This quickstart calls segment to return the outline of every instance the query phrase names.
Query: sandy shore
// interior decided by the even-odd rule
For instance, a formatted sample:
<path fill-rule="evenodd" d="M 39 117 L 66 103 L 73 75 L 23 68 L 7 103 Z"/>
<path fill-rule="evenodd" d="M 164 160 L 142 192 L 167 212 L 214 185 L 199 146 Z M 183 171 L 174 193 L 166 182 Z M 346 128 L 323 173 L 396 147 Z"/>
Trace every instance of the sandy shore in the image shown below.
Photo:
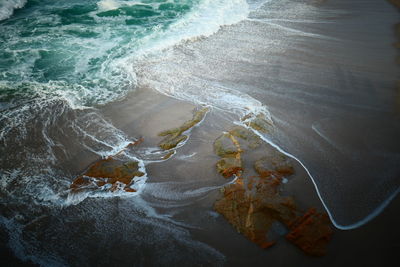
<path fill-rule="evenodd" d="M 300 250 L 285 240 L 283 236 L 279 237 L 276 245 L 266 250 L 260 248 L 240 234 L 220 215 L 213 210 L 214 201 L 220 197 L 219 188 L 227 181 L 216 172 L 215 164 L 218 158 L 213 153 L 213 142 L 222 132 L 232 126 L 230 116 L 214 109 L 207 116 L 203 123 L 193 130 L 185 146 L 177 149 L 177 153 L 169 160 L 147 165 L 149 180 L 142 196 L 147 203 L 156 209 L 159 214 L 168 215 L 174 220 L 189 226 L 190 235 L 194 239 L 209 245 L 222 253 L 226 257 L 224 266 L 241 266 L 246 265 L 263 266 L 267 263 L 274 266 L 342 266 L 346 265 L 359 266 L 388 266 L 396 260 L 396 252 L 399 248 L 398 237 L 400 233 L 398 226 L 400 219 L 397 213 L 400 203 L 400 199 L 396 198 L 378 217 L 358 229 L 346 231 L 335 230 L 326 257 L 315 258 L 304 255 Z M 166 97 L 147 89 L 135 91 L 126 99 L 101 108 L 100 112 L 107 118 L 113 121 L 114 126 L 118 127 L 133 138 L 143 137 L 144 141 L 138 148 L 138 154 L 142 148 L 156 147 L 161 138 L 157 136 L 158 132 L 167 128 L 176 127 L 191 118 L 194 105 Z M 293 196 L 301 207 L 313 206 L 323 210 L 310 179 L 300 165 L 295 165 L 296 174 L 285 187 L 285 192 Z M 3 247 L 2 258 L 13 266 L 32 266 L 16 259 Z M 7 239 L 7 235 L 1 231 L 3 245 Z M 203 188 L 205 192 L 189 193 Z M 111 245 L 111 257 L 116 252 Z M 77 160 L 84 160 L 77 155 Z M 86 206 L 83 201 L 79 206 Z"/>
<path fill-rule="evenodd" d="M 27 203 L 21 221 L 25 220 L 23 239 L 38 251 L 49 251 L 72 266 L 78 261 L 93 266 L 126 266 L 130 265 L 157 266 L 161 265 L 204 266 L 224 265 L 229 266 L 393 266 L 400 246 L 399 211 L 400 201 L 398 196 L 375 218 L 359 228 L 345 231 L 335 229 L 326 256 L 319 258 L 310 257 L 285 240 L 284 231 L 276 236 L 277 244 L 268 249 L 262 249 L 237 232 L 213 207 L 216 200 L 221 197 L 220 189 L 230 181 L 218 174 L 215 166 L 219 158 L 214 152 L 213 143 L 224 132 L 228 131 L 240 117 L 222 109 L 212 108 L 201 123 L 191 129 L 184 146 L 177 148 L 174 155 L 167 160 L 162 158 L 166 155 L 158 146 L 162 139 L 158 133 L 181 125 L 192 118 L 195 104 L 168 97 L 151 88 L 151 83 L 139 81 L 142 86 L 122 100 L 90 110 L 105 119 L 132 141 L 143 138 L 143 142 L 133 149 L 134 155 L 146 162 L 147 181 L 139 197 L 88 198 L 76 204 L 63 207 L 44 207 L 31 211 Z M 279 31 L 265 31 L 267 26 L 274 30 L 277 25 L 266 26 L 265 20 L 274 15 L 262 13 L 235 26 L 225 27 L 217 34 L 207 39 L 176 47 L 171 58 L 180 60 L 149 62 L 138 76 L 162 85 L 157 90 L 167 93 L 178 84 L 191 93 L 205 86 L 217 90 L 231 86 L 261 101 L 268 106 L 279 126 L 288 134 L 281 141 L 287 141 L 306 156 L 314 169 L 319 170 L 332 161 L 317 156 L 324 141 L 309 142 L 299 150 L 300 141 L 317 139 L 308 127 L 322 115 L 337 115 L 340 110 L 339 119 L 367 109 L 367 115 L 378 111 L 381 116 L 392 115 L 392 101 L 375 98 L 377 84 L 384 86 L 383 95 L 391 95 L 395 69 L 390 62 L 391 50 L 382 59 L 374 54 L 363 63 L 360 59 L 357 44 L 349 50 L 336 51 L 335 42 L 325 36 L 307 39 L 302 34 L 289 32 L 285 37 L 288 45 L 284 51 L 277 42 L 269 48 L 264 41 L 281 39 Z M 323 206 L 307 173 L 299 164 L 294 162 L 295 173 L 283 187 L 283 194 L 292 196 L 303 211 L 312 206 L 324 212 Z M 82 173 L 101 156 L 82 147 L 72 139 L 65 142 L 72 144 L 70 154 L 57 166 L 74 178 Z M 11 266 L 32 266 L 16 259 L 6 247 L 8 236 L 5 231 L 0 231 L 1 251 L 0 257 Z M 374 185 L 367 182 L 359 183 L 355 182 L 347 188 L 346 201 L 360 196 L 364 189 Z M 366 36 L 364 51 L 384 50 L 387 43 L 367 46 L 374 37 Z M 338 18 L 354 22 L 350 16 L 334 13 L 337 7 L 333 4 L 326 9 L 328 15 L 335 14 Z M 332 26 L 333 37 L 341 37 L 349 42 L 358 41 L 344 38 L 353 32 L 345 33 Z M 151 69 L 166 63 L 164 77 Z M 361 96 L 363 106 L 351 106 L 351 101 Z M 320 30 L 313 23 L 303 22 L 302 26 Z M 343 112 L 341 104 L 343 98 L 350 103 Z M 362 90 L 364 84 L 375 93 L 370 95 Z M 387 32 L 379 33 L 383 40 L 390 42 Z M 326 83 L 338 89 L 326 93 Z M 349 69 L 340 69 L 350 61 L 354 63 Z M 199 97 L 208 97 L 207 91 L 200 91 Z M 252 162 L 244 162 L 245 169 L 250 169 Z M 255 43 L 250 50 L 247 38 Z M 350 132 L 351 137 L 360 133 L 355 130 Z M 354 211 L 348 208 L 343 217 Z M 395 152 L 397 147 L 384 146 Z M 215 71 L 208 66 L 217 66 L 219 71 Z M 352 141 L 345 140 L 344 144 L 353 145 Z M 318 76 L 313 73 L 314 69 L 320 70 Z M 307 40 L 315 42 L 308 47 Z M 233 39 L 235 44 L 227 50 Z M 301 90 L 312 89 L 306 94 Z M 78 115 L 88 111 L 76 111 Z M 390 145 L 390 139 L 382 144 Z M 227 63 L 226 56 L 233 60 Z M 367 8 L 365 12 L 375 12 Z M 337 157 L 343 155 L 335 151 Z M 315 53 L 315 48 L 322 49 Z M 333 59 L 335 64 L 328 64 Z"/>

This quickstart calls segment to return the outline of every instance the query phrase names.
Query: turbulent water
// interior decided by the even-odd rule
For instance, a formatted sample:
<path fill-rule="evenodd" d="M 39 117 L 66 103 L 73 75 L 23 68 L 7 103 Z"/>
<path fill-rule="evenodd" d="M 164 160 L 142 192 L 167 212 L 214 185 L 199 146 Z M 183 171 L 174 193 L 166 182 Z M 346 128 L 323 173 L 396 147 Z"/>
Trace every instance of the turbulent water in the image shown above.
<path fill-rule="evenodd" d="M 214 248 L 193 238 L 188 229 L 201 228 L 201 223 L 190 224 L 191 220 L 173 218 L 190 202 L 203 201 L 208 192 L 218 189 L 222 184 L 211 180 L 192 180 L 182 183 L 178 169 L 202 154 L 202 150 L 186 151 L 170 163 L 163 163 L 151 173 L 154 161 L 151 148 L 124 156 L 140 161 L 142 171 L 147 172 L 136 194 L 100 192 L 72 197 L 68 189 L 71 181 L 95 159 L 115 154 L 140 136 L 132 130 L 126 130 L 116 117 L 133 110 L 140 126 L 140 112 L 157 116 L 157 105 L 152 107 L 151 100 L 134 93 L 138 89 L 154 91 L 186 103 L 203 104 L 212 107 L 210 131 L 223 130 L 221 125 L 237 123 L 246 114 L 261 115 L 274 125 L 268 134 L 258 133 L 264 140 L 295 159 L 305 168 L 334 224 L 341 229 L 358 227 L 377 215 L 400 190 L 400 148 L 397 140 L 400 135 L 398 92 L 395 88 L 398 72 L 392 27 L 397 21 L 397 13 L 389 4 L 372 1 L 297 1 L 285 0 L 263 1 L 227 0 L 149 0 L 133 1 L 111 0 L 27 0 L 0 0 L 0 197 L 0 224 L 8 236 L 8 245 L 19 258 L 46 265 L 85 265 L 130 264 L 134 258 L 139 265 L 179 264 L 190 261 L 196 264 L 221 264 L 226 257 Z M 114 250 L 112 257 L 99 256 L 102 251 L 92 251 L 99 245 Z M 129 101 L 123 110 L 110 112 L 115 101 Z M 206 220 L 217 215 L 206 209 Z M 64 238 L 74 240 L 72 245 L 59 242 Z M 172 180 L 158 182 L 166 175 Z M 205 140 L 208 135 L 204 133 L 198 140 Z"/>

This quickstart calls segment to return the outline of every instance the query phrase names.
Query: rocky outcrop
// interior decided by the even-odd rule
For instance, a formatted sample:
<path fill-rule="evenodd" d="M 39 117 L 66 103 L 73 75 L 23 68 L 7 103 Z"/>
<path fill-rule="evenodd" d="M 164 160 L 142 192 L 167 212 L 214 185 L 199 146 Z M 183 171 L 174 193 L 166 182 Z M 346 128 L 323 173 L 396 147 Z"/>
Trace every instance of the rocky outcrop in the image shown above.
<path fill-rule="evenodd" d="M 326 245 L 330 240 L 332 235 L 332 231 L 330 227 L 330 220 L 326 214 L 318 213 L 315 208 L 310 208 L 303 216 L 299 217 L 292 222 L 288 224 L 288 228 L 292 230 L 286 235 L 287 240 L 288 240 L 297 246 L 306 253 L 312 256 L 321 256 L 325 255 L 326 251 Z"/>
<path fill-rule="evenodd" d="M 260 132 L 264 132 L 264 133 L 268 132 L 269 129 L 271 129 L 272 123 L 266 119 L 265 115 L 261 114 L 255 115 L 251 113 L 244 117 L 243 117 L 242 121 L 248 126 Z"/>
<path fill-rule="evenodd" d="M 202 121 L 206 114 L 209 110 L 209 108 L 202 108 L 196 112 L 191 120 L 187 121 L 179 127 L 167 130 L 162 132 L 157 135 L 164 137 L 166 137 L 159 143 L 159 147 L 163 149 L 164 150 L 169 150 L 174 148 L 187 139 L 189 137 L 184 133 L 189 130 L 195 126 Z"/>
<path fill-rule="evenodd" d="M 214 150 L 217 155 L 222 158 L 217 162 L 216 166 L 218 172 L 226 178 L 228 178 L 234 175 L 240 175 L 242 168 L 242 163 L 241 156 L 242 150 L 239 143 L 235 137 L 235 136 L 230 133 L 225 133 L 217 139 L 214 143 Z"/>
<path fill-rule="evenodd" d="M 254 171 L 258 174 L 254 176 L 246 175 L 243 165 L 243 155 L 260 146 L 260 138 L 247 128 L 237 126 L 220 136 L 214 143 L 214 152 L 221 158 L 216 164 L 218 172 L 226 178 L 236 176 L 236 180 L 222 189 L 222 197 L 215 202 L 214 206 L 215 210 L 224 216 L 229 223 L 250 240 L 263 248 L 268 248 L 277 242 L 270 237 L 270 232 L 274 224 L 278 223 L 286 226 L 289 232 L 285 238 L 308 254 L 314 256 L 320 256 L 324 254 L 332 232 L 329 219 L 326 214 L 318 213 L 315 209 L 311 209 L 303 215 L 292 197 L 280 195 L 283 179 L 294 174 L 294 169 L 289 159 L 278 151 L 271 149 L 264 149 L 264 155 L 254 162 Z M 240 143 L 247 144 L 244 146 Z M 250 169 L 247 173 L 251 173 Z"/>
<path fill-rule="evenodd" d="M 134 178 L 144 176 L 143 172 L 139 171 L 139 163 L 136 161 L 129 161 L 127 162 L 116 159 L 110 157 L 100 160 L 90 166 L 88 170 L 83 174 L 75 179 L 70 187 L 73 193 L 84 189 L 103 189 L 111 191 L 122 190 L 129 192 L 135 192 L 136 190 L 130 187 L 134 184 Z"/>
<path fill-rule="evenodd" d="M 137 192 L 132 187 L 135 177 L 140 177 L 145 176 L 143 172 L 139 171 L 139 162 L 132 160 L 123 160 L 115 158 L 126 150 L 141 143 L 143 140 L 142 138 L 134 142 L 130 143 L 123 149 L 113 156 L 108 157 L 97 161 L 90 166 L 85 172 L 74 180 L 70 186 L 71 192 L 76 193 L 85 190 L 101 190 L 112 191 L 123 190 L 127 192 Z"/>
<path fill-rule="evenodd" d="M 276 221 L 280 221 L 289 222 L 295 218 L 296 207 L 292 198 L 279 196 L 278 187 L 280 184 L 280 178 L 269 176 L 271 177 L 252 177 L 248 179 L 238 178 L 234 183 L 227 186 L 223 189 L 223 197 L 215 203 L 215 210 L 223 215 L 239 232 L 243 234 L 249 239 L 263 248 L 271 247 L 276 241 L 268 239 L 268 233 L 272 225 Z"/>

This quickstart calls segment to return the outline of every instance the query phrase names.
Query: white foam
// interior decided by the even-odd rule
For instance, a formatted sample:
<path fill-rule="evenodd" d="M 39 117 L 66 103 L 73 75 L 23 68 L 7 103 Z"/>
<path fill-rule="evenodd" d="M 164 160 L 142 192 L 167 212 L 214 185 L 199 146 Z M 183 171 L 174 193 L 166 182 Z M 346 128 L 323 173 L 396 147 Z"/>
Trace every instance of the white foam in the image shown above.
<path fill-rule="evenodd" d="M 15 9 L 18 9 L 23 7 L 27 2 L 27 0 L 1 0 L 0 3 L 0 21 L 3 20 L 4 20 L 12 16 L 14 12 Z"/>
<path fill-rule="evenodd" d="M 118 1 L 114 0 L 101 0 L 101 1 L 97 3 L 97 5 L 100 11 L 106 11 L 116 9 L 120 7 L 121 5 L 122 4 Z"/>
<path fill-rule="evenodd" d="M 194 38 L 205 37 L 209 36 L 217 32 L 223 25 L 231 25 L 239 22 L 247 17 L 250 11 L 247 2 L 244 0 L 202 0 L 198 5 L 193 7 L 192 10 L 181 19 L 172 24 L 166 31 L 157 31 L 141 40 L 142 45 L 140 50 L 136 56 L 145 56 L 175 45 L 184 40 L 189 40 Z"/>

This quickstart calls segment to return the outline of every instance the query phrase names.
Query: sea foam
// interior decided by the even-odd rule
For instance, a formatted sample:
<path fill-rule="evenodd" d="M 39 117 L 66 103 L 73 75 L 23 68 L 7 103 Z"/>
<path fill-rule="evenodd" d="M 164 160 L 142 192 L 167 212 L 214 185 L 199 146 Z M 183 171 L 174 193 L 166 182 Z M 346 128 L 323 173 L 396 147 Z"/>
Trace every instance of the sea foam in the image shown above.
<path fill-rule="evenodd" d="M 0 2 L 0 21 L 3 20 L 4 20 L 12 16 L 14 12 L 15 9 L 18 9 L 24 7 L 24 6 L 27 2 L 27 0 L 3 0 L 1 1 Z"/>

